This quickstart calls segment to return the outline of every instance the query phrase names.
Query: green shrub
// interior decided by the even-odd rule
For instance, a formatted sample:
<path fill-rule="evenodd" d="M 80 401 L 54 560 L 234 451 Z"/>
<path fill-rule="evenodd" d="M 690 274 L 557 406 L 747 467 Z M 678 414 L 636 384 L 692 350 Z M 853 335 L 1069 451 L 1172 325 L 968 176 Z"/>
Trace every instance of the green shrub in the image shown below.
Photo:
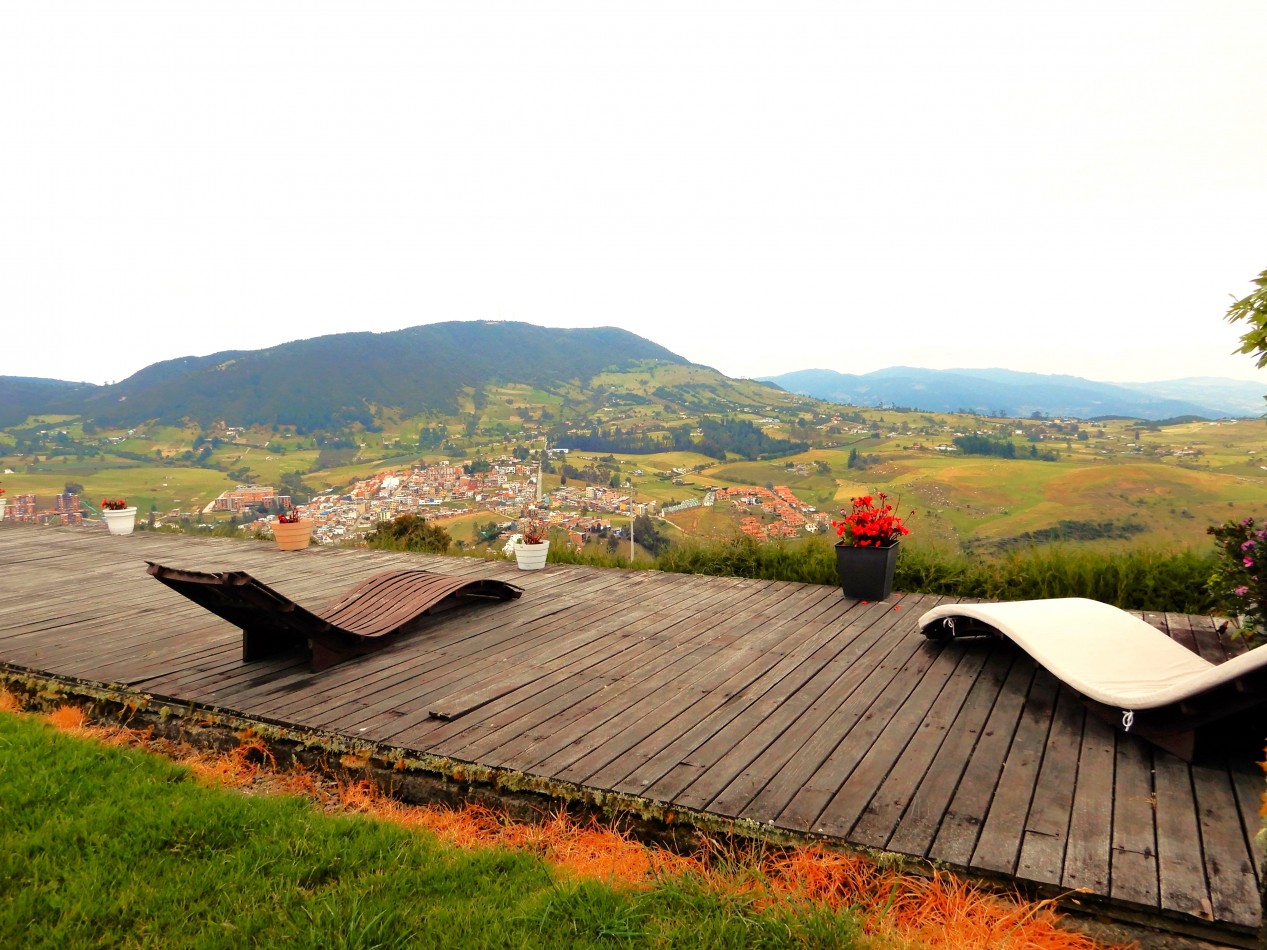
<path fill-rule="evenodd" d="M 369 547 L 390 550 L 403 550 L 442 554 L 447 552 L 453 541 L 445 529 L 413 514 L 404 514 L 389 522 L 381 522 L 373 533 L 369 534 L 364 541 Z"/>
<path fill-rule="evenodd" d="M 1210 587 L 1214 556 L 1189 550 L 1164 551 L 1135 546 L 1113 552 L 1051 543 L 1017 548 L 996 555 L 947 553 L 904 540 L 897 562 L 894 586 L 898 591 L 990 600 L 1008 600 L 1085 597 L 1127 609 L 1207 615 L 1224 611 L 1224 599 Z M 723 540 L 689 540 L 672 545 L 660 558 L 636 562 L 634 566 L 671 572 L 827 584 L 837 584 L 833 538 L 819 538 L 790 542 L 762 541 L 743 535 Z M 608 554 L 560 550 L 557 562 L 628 567 L 628 559 Z"/>

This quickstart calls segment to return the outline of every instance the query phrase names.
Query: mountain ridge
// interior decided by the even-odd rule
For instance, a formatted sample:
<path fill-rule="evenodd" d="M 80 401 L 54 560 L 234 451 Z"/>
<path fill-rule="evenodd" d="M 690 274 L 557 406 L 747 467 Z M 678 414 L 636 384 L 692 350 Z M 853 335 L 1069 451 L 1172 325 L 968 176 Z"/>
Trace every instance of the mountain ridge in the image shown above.
<path fill-rule="evenodd" d="M 1153 421 L 1186 416 L 1210 418 L 1259 416 L 1264 413 L 1263 390 L 1257 383 L 1233 380 L 1173 380 L 1150 384 L 1105 383 L 1072 376 L 1039 374 L 997 368 L 936 370 L 899 366 L 861 374 L 847 374 L 819 368 L 757 378 L 795 393 L 827 401 L 871 407 L 888 406 L 946 412 L 969 412 L 991 416 L 1026 417 L 1035 414 L 1081 418 L 1124 416 Z"/>
<path fill-rule="evenodd" d="M 0 425 L 19 422 L 38 401 L 38 412 L 84 415 L 102 426 L 123 426 L 151 419 L 172 423 L 189 418 L 205 426 L 228 418 L 244 425 L 294 425 L 304 428 L 329 428 L 355 423 L 371 425 L 376 408 L 391 407 L 407 415 L 431 413 L 455 414 L 464 399 L 499 380 L 549 388 L 564 380 L 584 382 L 605 369 L 644 359 L 694 366 L 670 350 L 618 327 L 557 329 L 510 321 L 453 321 L 382 333 L 350 332 L 298 340 L 259 350 L 227 350 L 204 356 L 187 356 L 151 364 L 124 380 L 105 386 L 51 382 L 43 388 L 0 377 Z"/>
<path fill-rule="evenodd" d="M 154 362 L 121 382 L 105 385 L 25 377 L 0 377 L 0 426 L 14 425 L 38 413 L 80 416 L 101 427 L 126 427 L 146 421 L 286 425 L 307 429 L 340 429 L 351 425 L 374 426 L 385 410 L 408 416 L 476 415 L 498 387 L 521 386 L 542 394 L 557 407 L 585 418 L 611 398 L 658 403 L 678 414 L 715 413 L 762 398 L 760 386 L 841 405 L 974 413 L 995 416 L 1129 417 L 1152 421 L 1189 416 L 1209 418 L 1261 416 L 1265 383 L 1202 377 L 1146 383 L 1104 383 L 1067 375 L 1029 373 L 1002 368 L 933 370 L 899 365 L 856 376 L 820 368 L 749 379 L 730 378 L 627 330 L 614 327 L 559 329 L 512 321 L 451 321 L 379 333 L 352 331 L 297 340 L 258 350 L 231 350 Z M 598 381 L 599 374 L 637 366 L 677 367 L 678 384 L 621 395 L 622 382 Z"/>

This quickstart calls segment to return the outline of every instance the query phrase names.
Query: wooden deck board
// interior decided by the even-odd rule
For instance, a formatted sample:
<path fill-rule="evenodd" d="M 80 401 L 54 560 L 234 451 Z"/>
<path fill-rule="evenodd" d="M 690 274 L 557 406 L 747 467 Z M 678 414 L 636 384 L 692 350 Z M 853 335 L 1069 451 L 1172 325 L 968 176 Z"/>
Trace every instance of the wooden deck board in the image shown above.
<path fill-rule="evenodd" d="M 624 755 L 645 736 L 644 727 L 662 722 L 671 710 L 690 709 L 701 667 L 720 671 L 728 662 L 743 661 L 749 650 L 723 649 L 734 633 L 716 625 L 711 617 L 696 618 L 690 622 L 670 625 L 676 640 L 645 644 L 622 655 L 620 664 L 600 669 L 606 680 L 590 702 L 553 714 L 549 719 L 533 718 L 533 738 L 527 743 L 501 737 L 494 756 L 512 768 L 548 771 L 572 782 Z M 657 719 L 647 719 L 657 710 Z"/>
<path fill-rule="evenodd" d="M 1002 765 L 1002 771 L 982 824 L 981 832 L 971 858 L 971 865 L 1010 875 L 1015 873 L 1025 829 L 1029 826 L 1032 802 L 1049 733 L 1058 687 L 1057 681 L 1041 668 L 1034 677 L 1024 703 L 1020 718 Z M 1017 835 L 1018 824 L 1022 833 Z"/>
<path fill-rule="evenodd" d="M 1190 772 L 1183 763 L 1171 756 L 1158 756 L 1155 761 L 1156 813 L 1160 898 L 1161 905 L 1176 908 L 1197 917 L 1209 919 L 1213 912 L 1204 864 L 1201 859 L 1202 845 Z"/>
<path fill-rule="evenodd" d="M 1069 690 L 1060 689 L 1057 695 L 1052 724 L 1048 733 L 1018 860 L 1016 876 L 1047 883 L 1060 884 L 1071 818 L 1086 710 Z"/>
<path fill-rule="evenodd" d="M 1157 843 L 1155 821 L 1155 789 L 1152 782 L 1151 753 L 1141 744 L 1124 735 L 1119 737 L 1116 746 L 1110 894 L 1115 898 L 1145 907 L 1157 905 L 1159 898 L 1159 877 L 1157 865 Z"/>
<path fill-rule="evenodd" d="M 788 820 L 826 835 L 845 837 L 868 803 L 877 783 L 883 779 L 900 756 L 919 719 L 931 703 L 911 700 L 928 680 L 938 652 L 927 642 L 913 644 L 915 649 L 909 652 L 904 647 L 913 641 L 901 637 L 900 647 L 893 650 L 864 681 L 861 689 L 851 694 L 849 706 L 858 709 L 861 715 L 844 715 L 845 705 L 838 706 L 823 732 L 840 734 L 840 740 L 782 813 Z M 945 681 L 935 674 L 923 694 L 935 696 Z M 948 665 L 941 668 L 949 676 Z"/>
<path fill-rule="evenodd" d="M 983 666 L 984 654 L 976 653 L 964 655 L 954 651 L 940 651 L 911 695 L 913 701 L 903 703 L 886 724 L 874 743 L 868 748 L 826 809 L 832 816 L 831 825 L 822 825 L 824 833 L 839 834 L 861 844 L 883 849 L 921 783 Z"/>
<path fill-rule="evenodd" d="M 497 709 L 489 709 L 487 721 L 458 721 L 435 731 L 437 746 L 448 754 L 463 757 L 487 756 L 508 769 L 531 769 L 547 757 L 558 754 L 580 737 L 587 737 L 613 714 L 612 703 L 628 705 L 656 688 L 673 682 L 672 665 L 675 659 L 694 659 L 717 652 L 704 649 L 713 630 L 709 621 L 661 612 L 645 630 L 646 636 L 623 636 L 611 639 L 608 649 L 559 667 L 536 681 L 536 689 L 509 694 Z M 693 604 L 707 604 L 709 599 L 693 595 Z M 598 746 L 598 735 L 584 747 Z M 579 698 L 568 704 L 569 694 Z"/>
<path fill-rule="evenodd" d="M 876 605 L 847 600 L 835 589 L 807 585 L 552 565 L 544 572 L 519 572 L 510 563 L 319 547 L 286 555 L 267 545 L 139 532 L 120 539 L 98 531 L 2 525 L 0 551 L 7 581 L 0 593 L 0 663 L 12 669 L 130 690 L 177 704 L 338 735 L 611 792 L 946 863 L 963 870 L 1099 895 L 1100 904 L 1223 928 L 1244 937 L 1260 925 L 1258 815 L 1264 780 L 1253 755 L 1235 753 L 1191 766 L 1085 713 L 1074 695 L 1005 641 L 926 641 L 915 627 L 919 615 L 939 598 L 899 595 Z M 437 615 L 370 655 L 312 675 L 297 654 L 244 664 L 238 631 L 145 575 L 145 560 L 193 570 L 244 570 L 313 610 L 367 576 L 402 567 L 507 580 L 526 588 L 520 601 Z M 1210 618 L 1144 614 L 1186 646 L 1218 662 L 1245 649 Z"/>
<path fill-rule="evenodd" d="M 243 696 L 244 701 L 252 702 L 275 716 L 285 717 L 295 710 L 302 710 L 322 728 L 342 723 L 349 717 L 358 718 L 357 725 L 374 715 L 378 707 L 391 708 L 398 704 L 401 690 L 417 698 L 420 684 L 437 695 L 455 689 L 450 684 L 470 675 L 468 656 L 479 642 L 490 664 L 499 663 L 500 654 L 488 650 L 493 646 L 511 654 L 534 650 L 556 632 L 566 629 L 571 611 L 584 602 L 570 598 L 562 602 L 548 600 L 530 605 L 506 604 L 509 609 L 471 610 L 422 625 L 396 648 L 389 648 L 348 669 L 333 670 L 325 676 L 308 680 L 305 689 Z M 415 637 L 426 638 L 432 648 L 421 658 L 408 645 Z M 526 640 L 518 631 L 521 626 L 534 630 L 534 637 Z"/>
<path fill-rule="evenodd" d="M 900 853 L 929 855 L 946 813 L 947 803 L 952 801 L 968 763 L 1007 678 L 1014 659 L 1012 651 L 1000 648 L 1000 640 L 975 643 L 975 648 L 964 656 L 982 658 L 981 668 L 955 718 L 948 726 L 946 737 L 908 801 L 896 827 L 884 847 Z"/>
<path fill-rule="evenodd" d="M 740 808 L 748 800 L 737 795 L 761 792 L 774 780 L 802 782 L 791 779 L 791 760 L 819 741 L 832 748 L 840 740 L 825 723 L 845 699 L 861 685 L 877 654 L 885 656 L 896 647 L 897 638 L 884 638 L 898 615 L 884 602 L 848 614 L 856 620 L 826 647 L 787 671 L 781 680 L 763 682 L 765 690 L 723 723 L 715 716 L 716 731 L 690 752 L 680 765 L 704 767 L 699 771 L 677 768 L 649 787 L 648 791 L 701 809 L 735 782 L 740 785 L 728 795 Z M 768 800 L 760 807 L 765 814 L 772 813 L 776 803 Z M 761 756 L 761 768 L 748 769 Z M 682 779 L 689 779 L 689 789 Z"/>
<path fill-rule="evenodd" d="M 1034 674 L 1034 667 L 1019 658 L 1012 665 L 957 785 L 942 817 L 941 825 L 927 857 L 954 865 L 969 866 L 1005 762 Z M 1022 821 L 1016 821 L 1014 828 L 1019 843 Z"/>
<path fill-rule="evenodd" d="M 1064 863 L 1062 885 L 1071 890 L 1085 888 L 1096 894 L 1108 893 L 1110 882 L 1114 782 L 1115 738 L 1108 725 L 1097 718 L 1086 716 L 1084 722 L 1078 765 L 1078 778 L 1073 791 L 1073 800 Z"/>
<path fill-rule="evenodd" d="M 679 729 L 697 722 L 717 707 L 707 699 L 716 696 L 723 701 L 736 691 L 740 682 L 748 682 L 778 662 L 791 625 L 802 635 L 831 599 L 806 587 L 810 597 L 799 601 L 795 595 L 789 597 L 786 615 L 764 624 L 749 637 L 739 640 L 727 631 L 721 639 L 734 643 L 736 648 L 723 651 L 714 662 L 696 666 L 689 674 L 681 670 L 675 683 L 631 714 L 609 740 L 585 749 L 561 774 L 564 778 L 590 785 L 610 766 L 627 773 L 634 762 L 641 763 L 663 747 L 667 724 L 679 719 Z"/>
<path fill-rule="evenodd" d="M 1230 773 L 1226 766 L 1199 765 L 1192 768 L 1196 793 L 1197 812 L 1202 834 L 1203 846 L 1206 852 L 1237 856 L 1237 858 L 1206 863 L 1214 919 L 1230 919 L 1260 901 L 1254 869 L 1262 864 L 1261 856 L 1255 861 L 1246 850 L 1246 834 Z"/>

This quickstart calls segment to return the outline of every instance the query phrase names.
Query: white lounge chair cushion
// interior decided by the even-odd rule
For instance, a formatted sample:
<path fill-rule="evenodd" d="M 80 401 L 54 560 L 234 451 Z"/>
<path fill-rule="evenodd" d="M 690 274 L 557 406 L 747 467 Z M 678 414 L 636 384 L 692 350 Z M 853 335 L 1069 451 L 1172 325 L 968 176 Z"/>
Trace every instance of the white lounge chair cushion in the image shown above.
<path fill-rule="evenodd" d="M 1196 696 L 1216 686 L 1226 684 L 1251 671 L 1267 667 L 1267 647 L 1252 650 L 1221 664 L 1211 664 L 1140 618 L 1113 606 L 1084 598 L 1059 598 L 1055 599 L 996 603 L 941 605 L 921 615 L 920 628 L 947 617 L 971 617 L 993 627 L 1013 641 L 1060 680 L 1089 699 L 1125 710 L 1156 708 Z"/>

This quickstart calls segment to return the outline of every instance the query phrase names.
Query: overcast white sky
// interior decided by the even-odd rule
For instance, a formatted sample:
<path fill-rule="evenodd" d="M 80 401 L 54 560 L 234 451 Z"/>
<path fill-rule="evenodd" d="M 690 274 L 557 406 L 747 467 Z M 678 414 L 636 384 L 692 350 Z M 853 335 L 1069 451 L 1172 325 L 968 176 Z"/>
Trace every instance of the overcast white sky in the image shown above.
<path fill-rule="evenodd" d="M 156 361 L 354 330 L 384 331 L 446 320 L 501 319 L 564 327 L 620 326 L 733 376 L 771 375 L 808 367 L 860 373 L 893 365 L 1005 368 L 1127 382 L 1204 375 L 1263 380 L 1223 315 L 1267 261 L 1267 2 L 1252 0 L 766 2 L 224 2 L 30 2 L 0 9 L 0 374 L 114 382 Z"/>

